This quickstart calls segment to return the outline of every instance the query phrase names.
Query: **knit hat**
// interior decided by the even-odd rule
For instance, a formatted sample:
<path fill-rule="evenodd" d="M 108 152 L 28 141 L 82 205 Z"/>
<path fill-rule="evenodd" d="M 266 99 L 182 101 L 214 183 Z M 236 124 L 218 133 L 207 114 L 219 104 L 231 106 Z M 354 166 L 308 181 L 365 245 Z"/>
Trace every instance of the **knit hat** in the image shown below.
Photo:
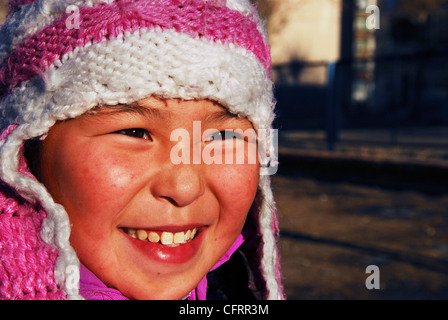
<path fill-rule="evenodd" d="M 227 108 L 231 113 L 245 117 L 251 121 L 255 129 L 270 129 L 274 116 L 273 84 L 270 77 L 271 59 L 265 31 L 253 5 L 247 0 L 35 0 L 9 0 L 9 16 L 0 33 L 0 187 L 0 298 L 5 299 L 79 299 L 79 260 L 69 241 L 70 223 L 65 209 L 54 201 L 44 186 L 30 173 L 23 155 L 24 141 L 44 136 L 57 121 L 75 118 L 100 105 L 128 104 L 152 96 L 168 99 L 209 99 Z M 277 216 L 268 173 L 269 165 L 276 162 L 272 153 L 270 159 L 261 157 L 259 189 L 244 230 L 247 244 L 253 251 L 248 258 L 257 286 L 266 299 L 283 299 L 277 244 L 278 230 Z"/>

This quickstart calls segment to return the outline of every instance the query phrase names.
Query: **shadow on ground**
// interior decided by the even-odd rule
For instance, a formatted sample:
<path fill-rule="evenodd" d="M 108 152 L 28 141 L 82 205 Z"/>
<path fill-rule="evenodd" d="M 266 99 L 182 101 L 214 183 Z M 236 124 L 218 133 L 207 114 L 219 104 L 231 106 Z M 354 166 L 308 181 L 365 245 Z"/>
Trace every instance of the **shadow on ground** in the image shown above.
<path fill-rule="evenodd" d="M 289 299 L 448 299 L 448 193 L 431 193 L 400 188 L 388 188 L 387 184 L 381 185 L 376 184 L 368 185 L 336 179 L 321 180 L 292 168 L 285 170 L 280 170 L 278 175 L 273 177 L 273 187 L 280 214 L 281 237 L 280 246 L 286 291 Z M 368 290 L 365 285 L 367 277 L 366 268 L 372 264 L 380 268 L 380 290 Z"/>

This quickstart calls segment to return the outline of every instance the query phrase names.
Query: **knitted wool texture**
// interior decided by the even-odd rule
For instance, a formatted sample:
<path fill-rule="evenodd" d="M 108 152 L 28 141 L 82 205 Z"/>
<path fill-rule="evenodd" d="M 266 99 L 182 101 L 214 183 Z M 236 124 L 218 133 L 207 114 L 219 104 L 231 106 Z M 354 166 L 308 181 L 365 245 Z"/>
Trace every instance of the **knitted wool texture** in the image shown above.
<path fill-rule="evenodd" d="M 55 202 L 47 191 L 27 170 L 21 152 L 25 140 L 45 135 L 56 121 L 74 118 L 99 105 L 128 104 L 152 95 L 163 98 L 208 99 L 218 102 L 234 114 L 247 117 L 257 129 L 269 129 L 272 123 L 274 103 L 270 73 L 271 60 L 265 32 L 254 8 L 247 0 L 140 0 L 73 0 L 69 1 L 39 0 L 35 1 L 9 1 L 10 17 L 0 31 L 0 128 L 3 133 L 0 142 L 0 178 L 9 191 L 3 191 L 0 200 L 3 210 L 0 216 L 0 298 L 11 299 L 35 298 L 44 299 L 65 298 L 78 300 L 79 261 L 69 242 L 70 223 L 64 208 Z M 253 246 L 254 252 L 250 262 L 261 290 L 268 299 L 283 299 L 283 292 L 276 240 L 278 233 L 277 218 L 269 177 L 261 174 L 259 188 L 248 225 L 245 229 L 248 244 Z M 79 28 L 71 28 L 69 22 L 78 17 Z M 74 15 L 73 11 L 65 12 L 69 4 L 79 11 Z"/>

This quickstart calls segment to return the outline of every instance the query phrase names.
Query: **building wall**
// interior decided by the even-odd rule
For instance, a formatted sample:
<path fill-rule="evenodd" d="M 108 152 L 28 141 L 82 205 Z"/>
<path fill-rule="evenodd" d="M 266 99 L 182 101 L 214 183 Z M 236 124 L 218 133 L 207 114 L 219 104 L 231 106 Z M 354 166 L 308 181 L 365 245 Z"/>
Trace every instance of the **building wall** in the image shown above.
<path fill-rule="evenodd" d="M 0 0 L 0 24 L 3 24 L 5 20 L 7 11 L 7 0 Z"/>
<path fill-rule="evenodd" d="M 325 63 L 338 60 L 340 51 L 341 10 L 342 0 L 263 0 L 274 2 L 273 11 L 269 17 L 268 30 L 269 40 L 272 47 L 272 59 L 274 67 L 291 63 L 312 64 L 323 64 L 301 69 L 297 79 L 291 79 L 291 75 L 287 78 L 283 72 L 284 79 L 275 79 L 292 84 L 292 82 L 317 85 L 326 85 L 326 70 Z"/>

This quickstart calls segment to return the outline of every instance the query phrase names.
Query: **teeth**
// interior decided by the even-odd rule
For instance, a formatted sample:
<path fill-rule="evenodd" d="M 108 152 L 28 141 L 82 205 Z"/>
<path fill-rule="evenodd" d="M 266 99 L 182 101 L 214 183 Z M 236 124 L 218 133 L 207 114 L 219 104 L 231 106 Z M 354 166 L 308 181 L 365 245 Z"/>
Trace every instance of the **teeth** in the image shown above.
<path fill-rule="evenodd" d="M 192 237 L 191 236 L 191 230 L 188 230 L 185 234 L 184 239 L 185 241 L 189 241 Z"/>
<path fill-rule="evenodd" d="M 181 244 L 185 242 L 185 236 L 184 232 L 181 232 L 174 234 L 174 243 L 177 244 Z"/>
<path fill-rule="evenodd" d="M 163 232 L 161 238 L 161 243 L 164 245 L 169 245 L 173 244 L 173 240 L 174 236 L 173 233 L 169 232 Z"/>
<path fill-rule="evenodd" d="M 153 243 L 156 243 L 160 241 L 160 236 L 155 232 L 150 232 L 148 235 L 148 240 Z"/>
<path fill-rule="evenodd" d="M 134 229 L 129 229 L 131 228 L 127 229 L 127 234 L 132 237 L 134 238 L 138 238 L 136 236 L 136 230 Z"/>
<path fill-rule="evenodd" d="M 138 239 L 143 241 L 147 239 L 148 236 L 146 231 L 144 230 L 138 230 L 136 233 Z"/>
<path fill-rule="evenodd" d="M 148 241 L 154 243 L 160 243 L 164 245 L 169 246 L 175 245 L 184 244 L 194 239 L 197 232 L 197 228 L 183 232 L 171 233 L 173 232 L 163 232 L 160 234 L 154 231 L 148 231 L 141 229 L 136 229 L 128 228 L 124 229 L 127 234 L 132 237 L 139 240 L 144 241 Z"/>

